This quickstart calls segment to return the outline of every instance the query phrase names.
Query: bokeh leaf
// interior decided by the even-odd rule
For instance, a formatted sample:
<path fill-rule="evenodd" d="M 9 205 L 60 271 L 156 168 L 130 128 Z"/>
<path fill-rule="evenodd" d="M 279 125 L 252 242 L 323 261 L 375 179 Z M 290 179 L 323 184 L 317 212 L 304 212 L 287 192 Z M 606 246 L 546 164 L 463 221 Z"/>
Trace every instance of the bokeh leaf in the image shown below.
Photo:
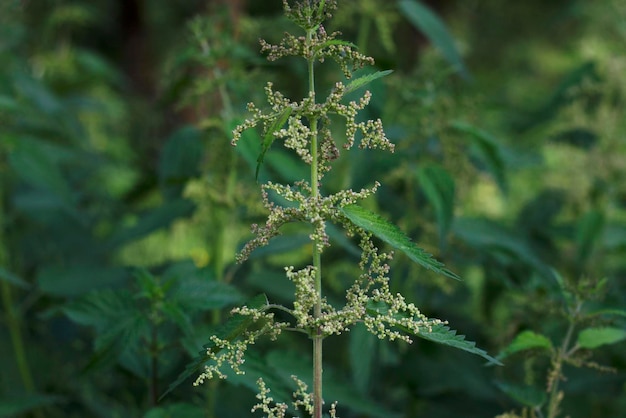
<path fill-rule="evenodd" d="M 543 389 L 531 386 L 522 386 L 504 382 L 496 381 L 496 386 L 510 397 L 525 406 L 535 408 L 544 404 L 547 398 L 545 390 Z"/>
<path fill-rule="evenodd" d="M 351 81 L 346 87 L 345 90 L 344 95 L 363 87 L 375 80 L 386 76 L 392 73 L 394 70 L 383 70 L 385 71 L 380 71 L 366 75 L 360 77 Z"/>
<path fill-rule="evenodd" d="M 7 270 L 1 267 L 0 268 L 0 280 L 2 280 L 19 287 L 24 288 L 28 288 L 29 286 L 28 282 L 27 282 L 21 278 Z"/>
<path fill-rule="evenodd" d="M 514 339 L 497 357 L 497 358 L 501 360 L 511 355 L 521 351 L 532 350 L 552 350 L 553 346 L 551 340 L 545 336 L 529 330 L 525 330 L 518 334 Z"/>
<path fill-rule="evenodd" d="M 494 178 L 502 192 L 506 194 L 508 190 L 508 186 L 506 176 L 506 169 L 503 156 L 500 147 L 500 142 L 495 136 L 484 130 L 461 121 L 453 121 L 450 126 L 454 129 L 462 133 L 468 134 L 474 146 L 472 150 L 483 163 Z"/>
<path fill-rule="evenodd" d="M 608 345 L 617 343 L 626 340 L 626 329 L 610 327 L 603 327 L 599 328 L 588 328 L 581 331 L 578 335 L 577 342 L 580 347 L 589 349 L 593 349 L 603 345 Z"/>
<path fill-rule="evenodd" d="M 220 352 L 213 342 L 209 341 L 203 346 L 203 350 L 199 352 L 199 354 L 192 362 L 187 365 L 185 369 L 178 377 L 175 381 L 171 383 L 165 392 L 161 395 L 160 400 L 191 376 L 197 374 L 203 369 L 204 365 L 210 359 L 206 351 Z M 221 339 L 229 341 L 233 341 L 246 331 L 249 327 L 253 325 L 255 321 L 249 316 L 236 315 L 232 317 L 225 323 L 216 329 L 214 335 Z M 259 309 L 269 304 L 265 295 L 258 295 L 243 305 L 253 309 Z"/>
<path fill-rule="evenodd" d="M 438 165 L 430 164 L 417 170 L 417 176 L 426 197 L 435 210 L 439 231 L 440 242 L 443 247 L 443 245 L 453 219 L 454 211 L 455 184 L 454 180 L 444 168 Z"/>
<path fill-rule="evenodd" d="M 465 78 L 469 78 L 469 74 L 453 39 L 446 26 L 438 16 L 429 8 L 420 2 L 413 0 L 399 0 L 399 6 L 400 10 L 405 17 L 432 42 L 435 47 L 439 49 L 444 57 L 453 67 L 458 72 Z"/>

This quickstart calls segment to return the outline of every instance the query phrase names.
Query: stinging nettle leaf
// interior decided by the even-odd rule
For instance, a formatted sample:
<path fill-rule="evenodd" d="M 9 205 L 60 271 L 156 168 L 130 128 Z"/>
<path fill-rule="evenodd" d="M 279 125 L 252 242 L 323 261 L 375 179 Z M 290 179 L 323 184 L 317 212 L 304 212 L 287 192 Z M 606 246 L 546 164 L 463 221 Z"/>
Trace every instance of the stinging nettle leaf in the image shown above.
<path fill-rule="evenodd" d="M 429 8 L 423 4 L 414 0 L 400 0 L 399 7 L 404 16 L 434 44 L 441 52 L 446 60 L 465 78 L 470 78 L 465 65 L 446 26 L 436 14 Z"/>
<path fill-rule="evenodd" d="M 396 226 L 378 215 L 354 204 L 342 207 L 341 210 L 348 219 L 357 226 L 371 233 L 389 244 L 393 247 L 403 252 L 412 260 L 424 267 L 435 272 L 457 280 L 461 280 L 460 276 L 445 268 L 443 263 L 439 262 L 417 245 Z"/>
<path fill-rule="evenodd" d="M 612 327 L 604 327 L 602 328 L 590 328 L 583 330 L 579 333 L 577 343 L 582 348 L 593 349 L 603 345 L 607 345 L 617 343 L 626 339 L 626 330 Z"/>
<path fill-rule="evenodd" d="M 496 357 L 501 360 L 513 354 L 522 351 L 534 349 L 538 349 L 553 350 L 552 341 L 545 336 L 529 330 L 526 330 L 517 335 L 513 341 Z"/>
<path fill-rule="evenodd" d="M 286 123 L 293 110 L 293 108 L 286 106 L 280 115 L 278 115 L 274 121 L 265 134 L 263 142 L 263 148 L 260 155 L 257 159 L 257 165 L 255 175 L 255 179 L 258 180 L 259 171 L 264 159 L 266 153 L 269 149 L 276 138 L 274 134 L 277 131 Z"/>
<path fill-rule="evenodd" d="M 407 334 L 416 336 L 429 341 L 459 349 L 480 356 L 489 361 L 489 364 L 503 365 L 499 360 L 491 356 L 485 351 L 477 347 L 475 342 L 465 340 L 465 335 L 457 335 L 457 331 L 451 329 L 447 325 L 440 323 L 436 323 L 432 321 L 430 330 L 423 328 L 417 333 L 415 333 L 405 326 L 399 325 L 394 325 L 394 328 L 401 330 Z M 375 302 L 370 300 L 366 307 L 367 314 L 371 316 L 384 315 L 388 315 L 390 309 L 388 304 L 384 302 Z M 405 312 L 398 312 L 392 315 L 396 319 L 405 319 L 410 316 Z"/>
<path fill-rule="evenodd" d="M 207 352 L 209 350 L 215 350 L 215 344 L 210 341 L 203 346 L 203 350 L 199 352 L 199 355 L 190 362 L 176 380 L 170 384 L 166 391 L 160 396 L 159 400 L 162 399 L 174 389 L 191 376 L 198 373 L 203 369 L 204 365 L 209 359 Z M 231 318 L 217 329 L 214 335 L 223 340 L 232 341 L 239 337 L 251 326 L 256 322 L 249 316 L 244 316 L 238 315 Z M 253 309 L 260 309 L 268 304 L 267 298 L 263 293 L 253 298 L 243 305 Z"/>
<path fill-rule="evenodd" d="M 360 77 L 351 81 L 345 88 L 344 95 L 354 91 L 370 83 L 375 80 L 386 76 L 392 73 L 394 70 L 383 70 L 385 71 L 380 71 Z"/>

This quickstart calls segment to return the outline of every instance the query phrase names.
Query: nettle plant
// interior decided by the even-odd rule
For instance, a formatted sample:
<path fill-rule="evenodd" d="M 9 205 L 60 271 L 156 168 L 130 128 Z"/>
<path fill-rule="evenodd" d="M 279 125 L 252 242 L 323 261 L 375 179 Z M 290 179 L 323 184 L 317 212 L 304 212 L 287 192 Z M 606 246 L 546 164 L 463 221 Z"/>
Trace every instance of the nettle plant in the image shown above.
<path fill-rule="evenodd" d="M 231 312 L 232 316 L 210 339 L 201 353 L 169 388 L 168 392 L 192 375 L 197 375 L 194 385 L 199 385 L 209 379 L 226 377 L 224 367 L 229 367 L 236 373 L 241 373 L 247 349 L 262 337 L 275 340 L 284 332 L 301 332 L 312 340 L 313 364 L 312 393 L 304 381 L 293 375 L 296 389 L 293 405 L 272 401 L 269 388 L 262 379 L 257 380 L 259 401 L 251 411 L 261 411 L 268 417 L 282 417 L 305 413 L 316 418 L 322 418 L 324 400 L 322 394 L 323 343 L 328 337 L 346 332 L 359 322 L 381 339 L 411 341 L 413 336 L 458 348 L 483 357 L 490 362 L 499 362 L 449 328 L 446 321 L 427 317 L 401 295 L 392 293 L 389 284 L 389 262 L 394 252 L 381 250 L 376 242 L 385 242 L 425 268 L 454 279 L 460 278 L 416 245 L 394 225 L 356 203 L 375 193 L 380 184 L 375 181 L 371 187 L 357 191 L 344 190 L 328 195 L 323 194 L 324 175 L 331 170 L 333 161 L 340 157 L 340 149 L 347 151 L 356 146 L 393 152 L 394 146 L 385 135 L 381 120 L 357 121 L 357 115 L 370 102 L 371 94 L 367 90 L 360 99 L 346 103 L 346 95 L 391 72 L 381 71 L 352 79 L 355 70 L 374 63 L 373 59 L 358 52 L 355 45 L 337 38 L 339 33 L 327 33 L 322 24 L 336 8 L 336 0 L 307 0 L 291 5 L 285 0 L 283 6 L 287 17 L 305 31 L 303 36 L 286 35 L 278 46 L 260 40 L 263 51 L 271 61 L 288 56 L 304 57 L 308 71 L 308 95 L 297 102 L 274 90 L 271 82 L 265 89 L 270 108 L 264 111 L 251 102 L 247 107 L 252 115 L 234 130 L 232 144 L 236 145 L 246 130 L 259 126 L 263 129 L 261 153 L 257 161 L 257 177 L 265 154 L 275 140 L 282 140 L 285 147 L 293 150 L 310 169 L 310 178 L 286 185 L 269 182 L 261 186 L 263 202 L 269 213 L 265 225 L 253 225 L 254 236 L 238 255 L 238 262 L 244 262 L 252 251 L 267 244 L 287 224 L 296 222 L 310 225 L 312 246 L 311 263 L 301 268 L 286 265 L 285 274 L 295 285 L 292 307 L 269 303 L 265 295 L 259 295 Z M 357 240 L 361 251 L 360 273 L 345 291 L 345 305 L 332 306 L 322 294 L 324 275 L 322 256 L 331 244 L 327 230 L 329 222 L 342 227 L 347 235 Z M 315 82 L 315 66 L 328 59 L 337 61 L 349 83 L 337 81 L 326 98 L 319 98 Z M 331 116 L 345 119 L 345 138 L 337 139 L 331 130 Z M 328 405 L 328 415 L 336 417 L 336 402 Z"/>

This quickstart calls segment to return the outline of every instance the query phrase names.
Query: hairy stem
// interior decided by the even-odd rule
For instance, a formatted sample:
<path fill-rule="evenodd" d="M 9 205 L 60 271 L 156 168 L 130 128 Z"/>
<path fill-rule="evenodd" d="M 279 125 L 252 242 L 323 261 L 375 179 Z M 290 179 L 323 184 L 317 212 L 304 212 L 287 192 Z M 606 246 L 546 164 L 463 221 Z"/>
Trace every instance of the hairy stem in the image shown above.
<path fill-rule="evenodd" d="M 321 418 L 323 401 L 322 394 L 322 345 L 323 337 L 319 326 L 313 338 L 313 356 L 314 418 Z M 318 147 L 318 135 L 317 126 L 318 122 L 317 118 L 310 119 L 311 139 L 311 154 L 312 158 L 311 169 L 311 176 L 312 198 L 315 200 L 319 198 Z M 314 314 L 315 318 L 319 318 L 321 314 L 322 287 L 321 282 L 321 256 L 318 246 L 318 239 L 316 238 L 313 244 L 313 265 L 315 269 L 315 280 L 316 300 L 314 310 Z M 314 68 L 315 56 L 311 55 L 308 59 L 309 92 L 315 95 L 315 85 Z M 307 41 L 310 46 L 311 43 L 313 29 L 307 30 Z"/>

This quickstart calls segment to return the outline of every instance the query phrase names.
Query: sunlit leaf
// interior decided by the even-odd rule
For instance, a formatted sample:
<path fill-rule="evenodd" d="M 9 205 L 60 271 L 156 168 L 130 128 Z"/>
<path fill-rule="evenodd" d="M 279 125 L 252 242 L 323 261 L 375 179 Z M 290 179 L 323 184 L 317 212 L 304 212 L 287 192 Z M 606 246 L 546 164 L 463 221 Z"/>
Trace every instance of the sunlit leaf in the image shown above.
<path fill-rule="evenodd" d="M 580 347 L 584 348 L 593 349 L 603 345 L 608 345 L 617 343 L 626 339 L 626 329 L 610 327 L 604 327 L 600 328 L 588 328 L 581 331 L 578 336 L 577 342 Z"/>
<path fill-rule="evenodd" d="M 515 353 L 528 350 L 552 350 L 553 346 L 551 340 L 545 336 L 529 330 L 525 330 L 518 334 L 514 339 L 497 357 L 501 360 Z"/>
<path fill-rule="evenodd" d="M 445 58 L 464 78 L 468 78 L 469 75 L 452 37 L 449 32 L 446 26 L 442 21 L 432 10 L 422 3 L 414 0 L 400 0 L 398 4 L 402 13 L 409 21 L 413 25 L 425 35 L 442 54 Z"/>
<path fill-rule="evenodd" d="M 403 252 L 412 260 L 424 267 L 435 272 L 457 280 L 461 280 L 459 276 L 444 267 L 444 264 L 438 261 L 410 240 L 398 227 L 384 219 L 377 214 L 369 211 L 357 205 L 347 205 L 341 209 L 345 216 L 352 222 L 359 227 L 371 233 L 389 244 L 393 247 Z"/>

